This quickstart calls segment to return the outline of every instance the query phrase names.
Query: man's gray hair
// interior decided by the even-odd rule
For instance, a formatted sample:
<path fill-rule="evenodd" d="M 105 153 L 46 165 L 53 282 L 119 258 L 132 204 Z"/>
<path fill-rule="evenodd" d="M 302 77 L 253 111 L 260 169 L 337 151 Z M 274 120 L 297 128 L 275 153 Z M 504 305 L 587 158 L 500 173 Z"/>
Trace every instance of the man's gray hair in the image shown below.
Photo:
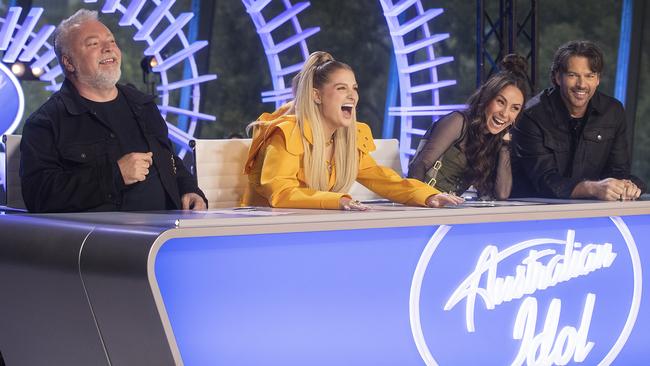
<path fill-rule="evenodd" d="M 98 20 L 98 12 L 85 9 L 79 9 L 76 13 L 60 22 L 56 28 L 54 34 L 54 48 L 59 64 L 63 66 L 62 56 L 69 54 L 69 34 L 74 27 L 86 22 L 94 20 Z"/>

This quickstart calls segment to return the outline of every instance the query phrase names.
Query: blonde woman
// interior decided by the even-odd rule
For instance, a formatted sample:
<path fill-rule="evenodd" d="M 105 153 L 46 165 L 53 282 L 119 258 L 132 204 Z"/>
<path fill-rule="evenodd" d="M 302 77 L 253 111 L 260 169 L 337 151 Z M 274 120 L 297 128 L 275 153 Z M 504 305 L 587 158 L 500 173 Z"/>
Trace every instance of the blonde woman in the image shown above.
<path fill-rule="evenodd" d="M 272 114 L 266 113 L 251 125 L 253 129 L 253 139 L 245 169 L 249 179 L 249 187 L 243 199 L 244 205 L 298 208 L 365 210 L 367 206 L 353 199 L 347 192 L 356 180 L 376 193 L 395 202 L 411 205 L 435 207 L 459 203 L 463 200 L 452 195 L 442 194 L 436 189 L 415 179 L 405 179 L 391 169 L 377 165 L 369 154 L 375 147 L 369 127 L 365 124 L 357 122 L 355 110 L 359 99 L 355 76 L 350 66 L 335 60 L 327 52 L 314 52 L 309 57 L 297 77 L 295 85 L 295 100 Z"/>

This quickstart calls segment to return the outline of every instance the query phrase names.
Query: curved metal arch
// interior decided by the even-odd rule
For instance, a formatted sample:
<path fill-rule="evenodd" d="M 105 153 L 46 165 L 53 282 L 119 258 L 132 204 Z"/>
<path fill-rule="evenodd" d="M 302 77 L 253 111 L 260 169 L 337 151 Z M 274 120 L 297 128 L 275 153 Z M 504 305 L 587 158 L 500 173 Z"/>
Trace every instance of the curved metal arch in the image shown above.
<path fill-rule="evenodd" d="M 437 67 L 453 61 L 454 57 L 436 57 L 434 45 L 450 37 L 448 33 L 432 34 L 428 22 L 443 13 L 443 9 L 425 9 L 420 0 L 404 0 L 397 2 L 390 0 L 380 0 L 389 29 L 393 45 L 398 71 L 400 91 L 400 107 L 389 107 L 389 115 L 401 117 L 400 142 L 400 155 L 403 168 L 407 166 L 409 158 L 416 151 L 412 146 L 412 136 L 422 136 L 426 130 L 414 126 L 414 117 L 423 117 L 429 119 L 433 123 L 441 116 L 457 109 L 463 109 L 464 105 L 441 104 L 439 90 L 456 84 L 456 80 L 440 80 L 438 76 Z M 414 84 L 418 74 L 420 78 L 425 72 L 428 78 L 424 83 Z M 405 19 L 409 13 L 416 13 L 411 19 Z M 423 52 L 425 56 L 423 60 L 416 59 L 415 55 L 422 57 Z M 408 35 L 415 40 L 408 41 L 404 39 Z"/>
<path fill-rule="evenodd" d="M 177 0 L 149 0 L 154 5 L 153 9 L 142 23 L 138 18 L 147 0 L 132 0 L 127 7 L 118 0 L 105 0 L 101 9 L 101 13 L 114 13 L 118 11 L 123 14 L 119 21 L 121 27 L 132 26 L 137 29 L 133 39 L 137 41 L 145 41 L 149 47 L 142 53 L 146 56 L 154 56 L 159 64 L 151 69 L 160 74 L 161 84 L 157 88 L 162 103 L 158 105 L 164 119 L 169 114 L 189 117 L 190 121 L 187 131 L 183 131 L 176 126 L 168 122 L 169 134 L 171 139 L 182 147 L 181 156 L 189 149 L 189 142 L 193 137 L 198 121 L 216 121 L 216 116 L 200 113 L 200 84 L 217 78 L 216 74 L 199 75 L 195 61 L 194 54 L 208 45 L 208 41 L 198 41 L 191 44 L 183 31 L 183 27 L 189 22 L 194 15 L 190 12 L 180 13 L 177 18 L 169 11 Z M 181 108 L 170 104 L 170 93 L 186 87 L 192 87 L 193 103 L 191 110 Z M 175 67 L 183 68 L 183 61 L 189 61 L 192 78 L 170 81 L 169 70 Z M 174 39 L 179 40 L 182 46 L 180 50 L 167 57 L 163 52 L 166 46 Z M 160 25 L 164 18 L 169 23 L 163 31 L 154 39 L 152 35 L 153 30 Z M 85 3 L 95 3 L 97 0 L 84 0 Z"/>
<path fill-rule="evenodd" d="M 22 24 L 18 24 L 18 19 L 23 9 L 20 7 L 11 7 L 8 10 L 5 18 L 0 18 L 2 25 L 0 29 L 0 51 L 5 51 L 2 62 L 11 63 L 18 61 L 24 62 L 34 67 L 42 68 L 44 72 L 38 79 L 51 83 L 44 88 L 51 91 L 58 90 L 60 86 L 55 79 L 61 72 L 58 62 L 52 66 L 49 65 L 52 60 L 55 60 L 54 48 L 47 40 L 54 30 L 55 26 L 46 24 L 42 26 L 38 32 L 34 33 L 37 24 L 44 10 L 45 9 L 39 7 L 31 8 L 28 14 Z"/>
<path fill-rule="evenodd" d="M 266 20 L 262 12 L 273 0 L 242 0 L 243 3 L 255 26 L 265 51 L 271 75 L 273 90 L 261 92 L 262 102 L 275 102 L 276 108 L 280 106 L 293 98 L 290 81 L 286 83 L 285 78 L 300 71 L 309 54 L 306 40 L 320 31 L 320 27 L 307 28 L 303 30 L 298 20 L 297 15 L 311 5 L 309 2 L 301 2 L 293 4 L 288 0 L 281 0 L 285 10 L 271 19 Z M 294 64 L 284 66 L 279 55 L 295 46 L 299 47 L 302 60 Z M 295 33 L 289 37 L 281 40 L 274 39 L 272 32 L 288 22 Z"/>

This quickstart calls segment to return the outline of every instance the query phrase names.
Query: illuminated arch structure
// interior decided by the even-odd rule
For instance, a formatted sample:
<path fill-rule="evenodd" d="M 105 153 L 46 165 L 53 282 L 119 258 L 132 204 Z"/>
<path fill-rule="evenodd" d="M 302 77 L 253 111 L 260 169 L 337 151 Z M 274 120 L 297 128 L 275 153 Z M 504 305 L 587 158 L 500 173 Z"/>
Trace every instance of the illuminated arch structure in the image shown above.
<path fill-rule="evenodd" d="M 439 90 L 456 84 L 456 80 L 439 80 L 437 67 L 453 61 L 453 57 L 436 57 L 434 45 L 448 38 L 449 34 L 432 34 L 428 22 L 443 13 L 443 9 L 425 9 L 420 0 L 402 0 L 396 3 L 391 0 L 380 0 L 389 29 L 397 63 L 400 93 L 400 106 L 389 108 L 389 115 L 401 117 L 400 148 L 402 167 L 406 167 L 410 156 L 415 152 L 413 136 L 422 136 L 427 128 L 441 116 L 454 110 L 464 108 L 464 105 L 453 105 L 441 104 Z M 268 21 L 261 12 L 271 4 L 273 0 L 242 0 L 254 23 L 263 45 L 267 58 L 274 90 L 262 93 L 262 102 L 275 102 L 276 108 L 293 97 L 291 92 L 290 83 L 285 80 L 286 77 L 299 71 L 309 53 L 305 40 L 318 32 L 319 28 L 302 29 L 296 16 L 309 6 L 309 2 L 302 2 L 292 5 L 289 0 L 281 0 L 286 9 Z M 282 65 L 280 53 L 296 45 L 300 47 L 302 58 L 300 62 L 287 66 Z M 280 41 L 273 40 L 272 32 L 290 21 L 295 34 Z"/>
<path fill-rule="evenodd" d="M 119 23 L 120 27 L 134 26 L 137 31 L 132 39 L 139 41 L 145 41 L 148 46 L 144 51 L 144 56 L 154 56 L 159 64 L 152 69 L 160 75 L 161 84 L 157 87 L 161 101 L 159 106 L 164 118 L 169 114 L 191 118 L 187 131 L 183 131 L 168 122 L 171 140 L 186 148 L 199 120 L 215 121 L 216 117 L 200 112 L 200 84 L 217 78 L 215 74 L 199 75 L 194 57 L 195 53 L 207 46 L 207 41 L 198 41 L 190 44 L 182 29 L 193 17 L 192 12 L 181 13 L 177 18 L 169 11 L 176 0 L 150 0 L 151 11 L 143 22 L 137 19 L 148 0 L 134 0 L 126 7 L 116 0 L 105 0 L 101 13 L 122 13 Z M 56 27 L 49 25 L 43 26 L 37 34 L 31 33 L 43 12 L 43 8 L 32 8 L 22 25 L 16 24 L 22 10 L 18 7 L 11 7 L 8 12 L 0 33 L 0 50 L 6 50 L 2 61 L 10 63 L 19 60 L 28 63 L 33 67 L 41 67 L 45 71 L 38 79 L 51 83 L 45 88 L 51 91 L 59 90 L 63 77 L 62 70 L 56 59 L 53 47 L 46 41 Z M 188 109 L 170 105 L 170 96 L 172 92 L 178 92 L 185 87 L 192 87 L 192 106 Z M 190 68 L 192 74 L 190 78 L 179 80 L 171 80 L 170 70 L 175 67 L 183 67 L 183 61 L 189 62 Z M 151 34 L 164 20 L 168 23 L 163 31 L 155 38 Z M 172 41 L 176 41 L 178 50 L 169 56 L 165 56 L 170 50 Z M 86 3 L 95 3 L 97 0 L 85 0 Z M 16 35 L 11 37 L 16 28 Z M 39 54 L 40 49 L 45 50 Z"/>
<path fill-rule="evenodd" d="M 194 16 L 189 11 L 176 17 L 169 11 L 176 0 L 149 0 L 154 8 L 142 23 L 137 18 L 148 0 L 132 0 L 127 7 L 118 0 L 105 0 L 101 9 L 102 13 L 122 13 L 119 26 L 134 26 L 137 30 L 133 40 L 147 42 L 148 47 L 143 54 L 147 56 L 153 56 L 159 61 L 152 71 L 160 73 L 161 84 L 157 87 L 162 101 L 159 107 L 165 118 L 170 114 L 191 118 L 186 132 L 168 123 L 171 139 L 184 148 L 181 152 L 183 156 L 196 128 L 197 121 L 215 121 L 216 117 L 200 112 L 200 84 L 217 78 L 215 74 L 199 75 L 194 57 L 195 53 L 207 46 L 207 41 L 198 41 L 191 44 L 182 29 Z M 433 45 L 449 37 L 448 33 L 431 35 L 428 22 L 442 13 L 442 9 L 425 9 L 419 0 L 404 0 L 394 3 L 390 0 L 380 0 L 389 28 L 398 68 L 400 92 L 400 106 L 389 108 L 389 115 L 401 117 L 400 148 L 403 168 L 414 151 L 412 144 L 412 136 L 421 136 L 430 123 L 435 122 L 438 117 L 463 106 L 440 104 L 439 89 L 456 84 L 455 80 L 438 80 L 437 66 L 453 61 L 453 57 L 436 57 Z M 309 53 L 306 40 L 319 31 L 318 26 L 302 30 L 297 15 L 310 6 L 309 1 L 291 4 L 290 0 L 275 0 L 284 6 L 284 10 L 270 19 L 266 19 L 263 12 L 274 0 L 242 0 L 255 26 L 265 50 L 274 90 L 262 92 L 262 102 L 275 102 L 276 108 L 292 98 L 290 83 L 285 79 L 299 71 Z M 32 8 L 22 25 L 17 24 L 22 8 L 11 7 L 5 19 L 0 18 L 0 51 L 6 51 L 3 61 L 12 62 L 17 59 L 45 70 L 39 79 L 50 83 L 45 88 L 52 91 L 59 90 L 63 77 L 62 70 L 56 59 L 53 47 L 47 41 L 55 27 L 47 24 L 36 33 L 32 33 L 42 13 L 42 8 Z M 192 109 L 170 105 L 170 92 L 176 92 L 185 87 L 192 87 Z M 174 67 L 182 66 L 184 61 L 188 61 L 192 76 L 172 82 L 167 72 Z M 273 36 L 273 31 L 288 24 L 294 32 L 289 38 L 280 39 Z M 298 46 L 301 59 L 288 65 L 283 64 L 290 58 L 283 54 Z M 162 51 L 175 39 L 180 42 L 179 51 L 167 57 Z M 165 19 L 168 26 L 154 39 L 151 32 Z M 415 83 L 416 75 L 421 79 L 423 73 L 427 75 L 428 81 L 421 83 Z M 425 124 L 415 126 L 415 119 L 424 117 Z M 415 12 L 415 16 L 404 22 L 408 12 Z M 83 0 L 87 3 L 96 3 L 98 0 Z M 12 133 L 13 129 L 1 132 Z"/>
<path fill-rule="evenodd" d="M 199 75 L 195 61 L 194 54 L 208 45 L 208 41 L 189 42 L 183 28 L 195 16 L 190 12 L 183 12 L 176 17 L 169 11 L 177 0 L 132 0 L 127 7 L 118 0 L 105 0 L 101 9 L 101 13 L 123 13 L 118 24 L 123 27 L 134 26 L 137 31 L 133 37 L 134 41 L 145 41 L 148 46 L 143 52 L 145 56 L 154 56 L 158 64 L 152 68 L 152 71 L 160 74 L 161 85 L 157 86 L 161 102 L 158 106 L 164 118 L 171 114 L 190 119 L 186 132 L 172 124 L 168 123 L 170 139 L 182 147 L 180 155 L 183 156 L 189 147 L 189 142 L 193 137 L 198 121 L 216 121 L 216 116 L 200 113 L 200 84 L 217 78 L 216 74 Z M 192 104 L 191 108 L 170 105 L 170 97 L 173 92 L 179 92 L 186 87 L 190 87 L 192 91 Z M 189 63 L 191 77 L 172 81 L 169 71 L 176 67 L 183 69 L 185 60 Z M 153 7 L 142 23 L 138 18 L 147 2 Z M 151 33 L 162 24 L 166 28 L 154 38 Z M 84 0 L 85 3 L 96 3 L 96 0 Z"/>
<path fill-rule="evenodd" d="M 400 142 L 400 155 L 403 169 L 408 165 L 409 157 L 415 153 L 414 145 L 425 132 L 428 127 L 440 117 L 454 110 L 463 109 L 465 105 L 457 105 L 441 104 L 440 99 L 440 89 L 457 84 L 455 80 L 439 80 L 437 67 L 453 61 L 454 57 L 437 57 L 434 49 L 434 45 L 448 38 L 449 33 L 432 34 L 428 22 L 443 13 L 443 9 L 425 9 L 420 0 L 402 0 L 395 3 L 391 0 L 380 0 L 388 26 L 392 40 L 398 71 L 400 94 L 400 106 L 389 108 L 389 115 L 401 117 Z"/>
<path fill-rule="evenodd" d="M 265 19 L 264 10 L 271 4 L 272 0 L 242 0 L 243 3 L 255 26 L 265 51 L 271 75 L 273 90 L 262 92 L 262 102 L 275 102 L 276 108 L 292 98 L 291 81 L 287 82 L 285 78 L 300 71 L 309 53 L 306 42 L 307 38 L 317 33 L 321 29 L 317 27 L 309 28 L 303 30 L 296 15 L 309 7 L 310 2 L 301 2 L 293 4 L 288 0 L 281 0 L 284 10 L 270 19 Z M 284 26 L 288 24 L 293 33 L 289 37 L 281 39 L 274 37 L 273 32 Z M 295 47 L 299 47 L 299 61 L 288 65 L 282 65 L 291 57 L 283 55 Z"/>

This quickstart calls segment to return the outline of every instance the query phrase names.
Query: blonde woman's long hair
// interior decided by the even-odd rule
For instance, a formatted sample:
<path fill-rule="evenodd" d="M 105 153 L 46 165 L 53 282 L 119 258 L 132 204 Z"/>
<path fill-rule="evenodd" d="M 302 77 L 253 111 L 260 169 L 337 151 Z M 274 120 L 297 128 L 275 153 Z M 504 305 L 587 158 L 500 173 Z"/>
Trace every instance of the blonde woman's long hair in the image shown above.
<path fill-rule="evenodd" d="M 325 143 L 331 138 L 324 135 L 323 124 L 321 115 L 312 90 L 321 88 L 328 80 L 330 74 L 340 69 L 353 70 L 347 64 L 337 61 L 327 52 L 317 51 L 309 56 L 296 78 L 295 89 L 295 106 L 296 119 L 302 134 L 304 150 L 303 164 L 304 164 L 306 182 L 309 187 L 316 190 L 327 191 L 329 176 L 325 154 Z M 334 164 L 336 171 L 336 180 L 332 191 L 347 193 L 358 176 L 359 156 L 356 145 L 356 125 L 351 126 L 337 129 L 334 136 Z M 308 122 L 311 128 L 313 137 L 312 149 L 305 138 L 305 126 Z M 353 110 L 354 121 L 356 121 L 356 115 Z"/>

